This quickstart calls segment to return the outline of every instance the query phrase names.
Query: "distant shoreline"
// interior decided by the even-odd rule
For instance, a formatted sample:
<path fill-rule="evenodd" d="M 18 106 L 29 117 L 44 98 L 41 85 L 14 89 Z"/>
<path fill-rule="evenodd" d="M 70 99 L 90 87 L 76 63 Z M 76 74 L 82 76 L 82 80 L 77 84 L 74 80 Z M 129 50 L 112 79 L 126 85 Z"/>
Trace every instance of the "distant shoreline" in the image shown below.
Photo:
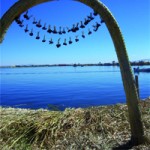
<path fill-rule="evenodd" d="M 5 66 L 0 66 L 0 68 L 22 68 L 37 67 L 65 67 L 70 66 L 75 67 L 79 67 L 94 66 L 119 66 L 119 63 L 114 62 L 112 63 L 105 63 L 91 64 L 79 64 L 81 63 L 75 64 L 77 63 L 73 64 L 51 64 L 37 65 L 19 65 Z M 150 65 L 150 62 L 131 62 L 131 66 L 143 66 Z"/>

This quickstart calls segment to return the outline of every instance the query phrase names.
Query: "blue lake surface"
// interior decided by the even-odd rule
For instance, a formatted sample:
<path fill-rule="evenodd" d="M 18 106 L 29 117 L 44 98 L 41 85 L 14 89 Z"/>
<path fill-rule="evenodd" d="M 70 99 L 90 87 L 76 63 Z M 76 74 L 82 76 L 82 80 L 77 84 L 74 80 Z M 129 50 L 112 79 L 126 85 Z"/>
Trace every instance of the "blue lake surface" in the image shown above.
<path fill-rule="evenodd" d="M 1 68 L 0 70 L 1 84 L 0 88 L 1 96 L 1 106 L 7 107 L 12 106 L 10 107 L 29 108 L 33 109 L 44 108 L 48 108 L 48 104 L 56 105 L 59 109 L 63 110 L 67 107 L 85 107 L 103 105 L 107 105 L 119 103 L 125 103 L 126 101 L 125 95 L 124 91 L 119 67 L 108 66 L 96 66 L 94 67 L 48 67 L 26 68 Z M 139 73 L 140 98 L 146 98 L 150 96 L 150 73 Z"/>

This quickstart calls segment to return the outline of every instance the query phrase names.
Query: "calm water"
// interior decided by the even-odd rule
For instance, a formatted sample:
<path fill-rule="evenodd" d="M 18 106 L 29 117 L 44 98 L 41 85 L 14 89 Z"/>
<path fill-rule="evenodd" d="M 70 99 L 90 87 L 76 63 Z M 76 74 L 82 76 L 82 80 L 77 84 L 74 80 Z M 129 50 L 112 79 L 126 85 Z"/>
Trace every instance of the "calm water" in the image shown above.
<path fill-rule="evenodd" d="M 58 106 L 62 110 L 67 107 L 86 107 L 91 106 L 111 104 L 120 103 L 125 103 L 125 95 L 122 83 L 119 67 L 103 67 L 60 67 L 26 68 L 6 68 L 0 69 L 1 83 L 1 106 L 7 106 L 23 108 L 35 108 L 33 109 L 41 108 L 47 108 L 48 104 L 53 104 Z M 139 73 L 140 97 L 143 98 L 147 98 L 150 94 L 150 73 Z"/>

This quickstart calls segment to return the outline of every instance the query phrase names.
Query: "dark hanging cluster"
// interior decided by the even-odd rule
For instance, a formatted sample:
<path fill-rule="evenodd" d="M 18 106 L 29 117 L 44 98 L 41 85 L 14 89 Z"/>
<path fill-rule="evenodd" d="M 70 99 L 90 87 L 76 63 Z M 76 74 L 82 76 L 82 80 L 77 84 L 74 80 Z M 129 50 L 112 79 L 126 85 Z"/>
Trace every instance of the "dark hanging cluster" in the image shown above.
<path fill-rule="evenodd" d="M 22 20 L 21 21 L 20 16 L 16 18 L 15 19 L 16 23 L 21 27 L 25 26 L 23 24 L 24 20 Z"/>
<path fill-rule="evenodd" d="M 33 19 L 32 24 L 36 25 L 35 26 L 35 27 L 40 28 L 44 31 L 45 31 L 50 34 L 58 34 L 60 35 L 65 34 L 70 32 L 75 33 L 81 29 L 87 28 L 86 27 L 93 19 L 94 21 L 95 16 L 97 16 L 97 12 L 91 13 L 83 20 L 85 21 L 81 21 L 72 25 L 72 27 L 62 27 L 60 26 L 58 30 L 56 26 L 51 27 L 51 25 L 47 25 L 45 22 L 42 26 L 41 20 L 38 20 L 34 17 L 32 17 L 32 15 L 29 16 L 29 12 L 28 11 L 23 15 L 24 19 L 23 21 L 23 18 L 21 21 L 20 16 L 15 19 L 16 23 L 21 27 L 24 27 L 24 23 L 23 25 L 24 20 L 29 20 L 32 18 L 34 18 Z M 100 22 L 97 22 L 91 27 L 92 29 L 89 28 L 87 34 L 90 35 L 92 34 L 92 31 L 96 32 L 104 21 L 105 20 L 100 20 Z M 29 31 L 28 26 L 28 24 L 27 24 L 24 29 L 25 33 L 29 32 L 29 35 L 32 36 L 34 35 L 33 28 Z M 65 46 L 69 45 L 67 44 L 72 44 L 73 42 L 71 37 L 70 36 L 67 43 L 67 39 L 65 38 L 62 44 Z M 57 49 L 58 48 L 61 47 L 60 38 L 59 38 L 56 44 Z M 40 38 L 40 32 L 37 32 L 36 35 L 35 39 L 39 40 Z M 79 42 L 79 36 L 76 35 L 74 40 L 75 42 Z M 81 37 L 84 38 L 86 37 L 84 31 L 82 31 L 82 33 Z M 51 39 L 50 37 L 49 44 L 54 44 L 52 37 Z M 45 34 L 41 42 L 46 42 L 46 39 Z"/>

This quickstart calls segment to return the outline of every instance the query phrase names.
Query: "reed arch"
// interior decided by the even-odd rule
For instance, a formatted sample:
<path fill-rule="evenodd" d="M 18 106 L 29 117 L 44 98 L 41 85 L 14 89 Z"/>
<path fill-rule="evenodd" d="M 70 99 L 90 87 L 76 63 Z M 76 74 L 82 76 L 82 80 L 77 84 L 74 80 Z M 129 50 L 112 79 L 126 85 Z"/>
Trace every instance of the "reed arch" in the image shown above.
<path fill-rule="evenodd" d="M 143 143 L 144 139 L 144 134 L 143 125 L 141 119 L 141 114 L 138 105 L 138 97 L 134 79 L 131 68 L 126 49 L 125 43 L 122 34 L 118 25 L 115 19 L 109 10 L 103 3 L 98 0 L 74 0 L 74 1 L 83 3 L 84 4 L 90 7 L 101 16 L 102 19 L 104 20 L 110 34 L 115 47 L 116 52 L 118 59 L 121 71 L 122 79 L 126 96 L 127 105 L 128 107 L 129 117 L 129 121 L 131 129 L 131 141 L 134 143 L 138 144 Z M 5 34 L 7 30 L 11 24 L 15 19 L 17 17 L 30 8 L 31 8 L 42 3 L 56 1 L 54 0 L 20 0 L 14 4 L 2 17 L 0 21 L 1 21 L 0 32 L 0 43 L 2 43 Z"/>

